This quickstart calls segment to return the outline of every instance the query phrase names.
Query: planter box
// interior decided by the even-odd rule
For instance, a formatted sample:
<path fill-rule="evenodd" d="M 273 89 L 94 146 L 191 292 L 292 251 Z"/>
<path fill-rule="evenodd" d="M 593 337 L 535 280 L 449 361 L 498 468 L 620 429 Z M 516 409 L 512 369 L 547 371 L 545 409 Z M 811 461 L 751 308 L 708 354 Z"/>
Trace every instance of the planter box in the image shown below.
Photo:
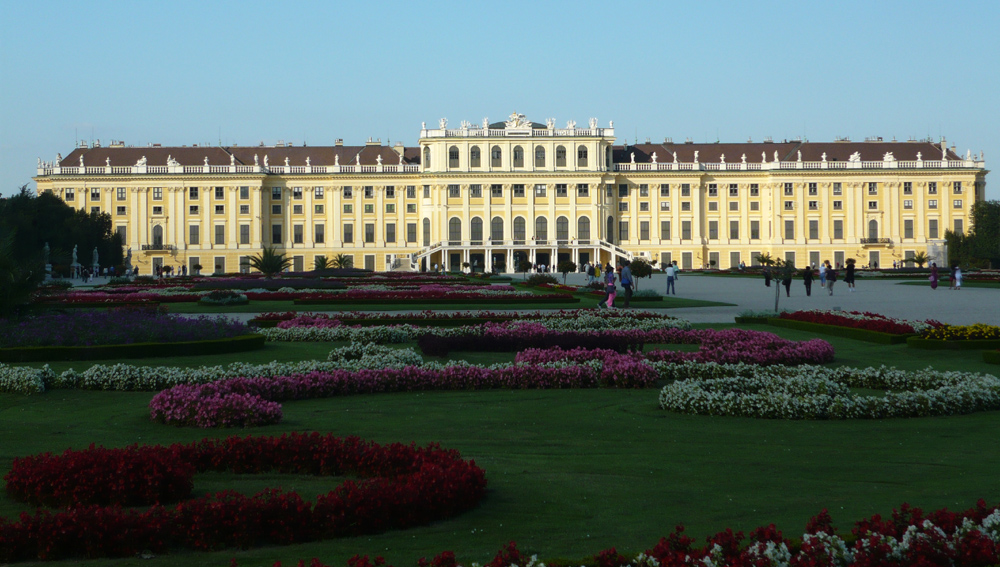
<path fill-rule="evenodd" d="M 259 349 L 265 347 L 265 336 L 258 334 L 250 334 L 231 338 L 200 341 L 192 341 L 168 343 L 136 343 L 120 345 L 105 345 L 70 347 L 55 346 L 0 348 L 0 362 L 22 362 L 88 360 L 177 356 L 239 352 Z"/>
<path fill-rule="evenodd" d="M 766 320 L 769 325 L 802 330 L 823 334 L 848 338 L 881 344 L 902 344 L 909 338 L 917 336 L 913 334 L 898 335 L 848 327 L 829 325 L 778 318 L 770 318 Z"/>
<path fill-rule="evenodd" d="M 912 337 L 907 340 L 907 346 L 915 348 L 933 350 L 994 350 L 1000 347 L 1000 340 L 962 340 L 948 341 L 942 340 L 924 339 L 917 337 Z"/>

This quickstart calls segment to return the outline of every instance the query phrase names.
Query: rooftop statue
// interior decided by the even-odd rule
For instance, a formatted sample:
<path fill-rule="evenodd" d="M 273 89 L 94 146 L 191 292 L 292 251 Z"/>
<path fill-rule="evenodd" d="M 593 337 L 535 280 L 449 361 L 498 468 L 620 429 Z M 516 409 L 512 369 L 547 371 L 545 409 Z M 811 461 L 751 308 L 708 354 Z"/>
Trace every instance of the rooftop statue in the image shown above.
<path fill-rule="evenodd" d="M 309 167 L 311 166 L 310 159 L 309 155 L 308 157 L 307 155 L 306 162 L 306 166 Z"/>
<path fill-rule="evenodd" d="M 335 166 L 339 166 L 339 154 L 335 154 L 335 160 L 334 164 Z"/>
<path fill-rule="evenodd" d="M 763 152 L 762 150 L 762 163 L 766 163 L 767 161 L 766 156 L 766 152 Z"/>
<path fill-rule="evenodd" d="M 725 155 L 724 153 L 720 155 L 720 162 L 721 164 L 725 164 Z"/>
<path fill-rule="evenodd" d="M 147 160 L 146 156 L 142 156 L 136 163 L 135 165 L 138 166 L 146 166 L 147 164 Z"/>
<path fill-rule="evenodd" d="M 856 151 L 849 157 L 849 162 L 860 162 L 861 160 L 860 153 Z"/>
<path fill-rule="evenodd" d="M 590 118 L 589 121 L 589 125 L 590 129 L 596 129 L 597 127 L 598 122 L 597 118 Z"/>
<path fill-rule="evenodd" d="M 696 150 L 694 152 L 694 163 L 698 163 L 699 157 L 699 152 L 700 151 Z"/>
<path fill-rule="evenodd" d="M 742 163 L 746 163 L 746 155 L 744 152 L 741 157 L 741 161 Z"/>
<path fill-rule="evenodd" d="M 774 152 L 774 162 L 777 163 L 780 161 L 779 158 L 778 152 L 776 149 Z"/>
<path fill-rule="evenodd" d="M 827 160 L 827 156 L 826 152 L 823 152 L 821 156 L 821 160 L 824 162 L 828 161 Z"/>
<path fill-rule="evenodd" d="M 265 154 L 263 161 L 263 165 L 265 168 L 269 167 L 269 159 L 267 154 Z"/>
<path fill-rule="evenodd" d="M 231 166 L 235 166 L 235 155 L 231 154 L 230 157 L 230 164 Z"/>
<path fill-rule="evenodd" d="M 360 158 L 360 153 L 357 153 L 356 156 L 356 163 L 359 167 L 361 165 Z"/>
<path fill-rule="evenodd" d="M 447 126 L 447 118 L 440 118 L 439 123 L 440 129 L 445 129 Z"/>
<path fill-rule="evenodd" d="M 482 121 L 482 129 L 486 130 L 489 128 L 489 124 L 488 117 L 484 117 Z"/>
<path fill-rule="evenodd" d="M 918 152 L 916 156 L 917 157 L 917 161 L 922 161 L 922 152 Z"/>
<path fill-rule="evenodd" d="M 509 118 L 505 123 L 505 128 L 510 129 L 516 129 L 531 128 L 531 123 L 526 118 L 524 114 L 518 114 L 516 111 L 511 114 Z"/>
<path fill-rule="evenodd" d="M 678 162 L 678 156 L 676 151 L 674 151 L 673 154 L 673 162 L 676 163 Z"/>
<path fill-rule="evenodd" d="M 382 164 L 382 157 L 380 153 L 377 157 L 376 162 L 377 160 L 377 165 L 381 166 Z"/>
<path fill-rule="evenodd" d="M 207 166 L 209 165 L 209 161 L 207 156 L 205 156 L 204 159 L 204 165 Z"/>
<path fill-rule="evenodd" d="M 79 159 L 80 165 L 80 167 L 84 167 L 84 158 L 82 154 Z"/>
<path fill-rule="evenodd" d="M 883 157 L 884 162 L 885 161 L 896 161 L 892 152 L 886 152 Z"/>
<path fill-rule="evenodd" d="M 576 122 L 572 120 L 568 120 L 567 123 L 566 128 L 569 129 L 575 129 L 576 127 Z"/>
<path fill-rule="evenodd" d="M 802 161 L 802 154 L 800 149 L 798 152 L 797 150 L 797 161 L 800 162 Z"/>
<path fill-rule="evenodd" d="M 284 162 L 285 167 L 288 167 L 289 165 L 289 159 L 286 155 Z"/>
<path fill-rule="evenodd" d="M 657 162 L 657 156 L 656 152 L 653 152 L 651 156 L 652 162 L 654 164 L 658 163 Z"/>
<path fill-rule="evenodd" d="M 110 157 L 107 157 L 106 160 L 106 166 L 109 167 L 110 167 Z"/>
<path fill-rule="evenodd" d="M 259 165 L 258 156 L 256 153 L 254 156 L 254 165 L 257 166 Z"/>

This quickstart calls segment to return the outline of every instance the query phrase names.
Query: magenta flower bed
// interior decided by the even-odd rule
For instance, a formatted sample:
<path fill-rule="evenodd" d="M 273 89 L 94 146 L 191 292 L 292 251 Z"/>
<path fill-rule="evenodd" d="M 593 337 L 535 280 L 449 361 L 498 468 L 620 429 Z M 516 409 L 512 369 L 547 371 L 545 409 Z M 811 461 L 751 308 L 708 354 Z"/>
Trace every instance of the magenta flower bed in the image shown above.
<path fill-rule="evenodd" d="M 637 320 L 666 320 L 675 321 L 675 317 L 651 312 L 611 310 L 596 311 L 592 309 L 565 309 L 557 311 L 535 312 L 491 311 L 487 310 L 446 313 L 438 311 L 426 311 L 410 313 L 394 314 L 353 311 L 330 314 L 322 313 L 301 314 L 294 311 L 280 313 L 276 312 L 258 314 L 255 319 L 261 321 L 282 321 L 288 324 L 278 324 L 279 328 L 286 328 L 316 326 L 325 327 L 338 326 L 324 320 L 373 320 L 386 321 L 395 324 L 404 324 L 417 321 L 463 319 L 508 319 L 522 321 L 557 318 L 562 319 L 575 319 L 582 313 L 607 319 L 627 318 Z"/>
<path fill-rule="evenodd" d="M 149 405 L 151 418 L 162 423 L 203 427 L 264 425 L 281 420 L 281 410 L 278 401 L 388 392 L 439 390 L 522 389 L 593 388 L 599 387 L 636 388 L 652 387 L 658 379 L 657 371 L 632 356 L 605 356 L 604 371 L 599 373 L 590 367 L 581 365 L 559 368 L 514 365 L 495 369 L 475 366 L 454 366 L 437 369 L 414 367 L 372 370 L 323 372 L 268 378 L 237 378 L 201 384 L 184 384 L 165 390 L 154 396 Z"/>

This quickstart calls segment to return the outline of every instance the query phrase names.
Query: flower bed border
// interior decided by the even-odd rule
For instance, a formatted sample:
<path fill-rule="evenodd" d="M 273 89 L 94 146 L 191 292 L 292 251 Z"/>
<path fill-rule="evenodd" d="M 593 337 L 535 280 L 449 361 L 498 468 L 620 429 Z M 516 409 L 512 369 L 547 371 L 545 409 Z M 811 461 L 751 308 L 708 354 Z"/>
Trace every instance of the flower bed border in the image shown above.
<path fill-rule="evenodd" d="M 897 335 L 848 327 L 821 324 L 787 319 L 769 318 L 766 323 L 770 325 L 807 331 L 881 344 L 903 344 L 908 338 L 918 336 L 914 334 Z"/>
<path fill-rule="evenodd" d="M 950 340 L 924 339 L 917 336 L 913 337 L 909 337 L 906 341 L 908 347 L 929 350 L 987 350 L 1000 348 L 1000 340 L 995 339 L 987 340 Z"/>
<path fill-rule="evenodd" d="M 459 303 L 473 303 L 487 305 L 507 305 L 513 303 L 544 304 L 557 303 L 579 303 L 580 299 L 568 295 L 564 297 L 519 297 L 515 296 L 509 297 L 476 297 L 428 298 L 400 299 L 297 299 L 293 300 L 293 305 L 389 305 L 393 304 L 408 305 L 451 305 Z"/>
<path fill-rule="evenodd" d="M 768 324 L 770 318 L 764 317 L 747 317 L 735 316 L 735 323 L 740 324 Z"/>
<path fill-rule="evenodd" d="M 66 347 L 58 346 L 1 348 L 0 353 L 0 362 L 27 362 L 93 360 L 102 359 L 139 358 L 243 352 L 265 348 L 265 335 L 253 333 L 229 338 L 165 343 L 161 342 Z"/>

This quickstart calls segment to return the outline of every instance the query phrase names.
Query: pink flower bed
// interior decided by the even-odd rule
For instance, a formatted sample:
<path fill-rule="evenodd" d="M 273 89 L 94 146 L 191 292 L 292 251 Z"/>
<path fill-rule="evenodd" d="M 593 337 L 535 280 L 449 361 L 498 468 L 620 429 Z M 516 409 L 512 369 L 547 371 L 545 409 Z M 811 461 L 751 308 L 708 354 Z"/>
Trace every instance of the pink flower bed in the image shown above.
<path fill-rule="evenodd" d="M 814 310 L 786 312 L 780 314 L 778 318 L 821 324 L 854 328 L 891 334 L 916 334 L 929 327 L 934 328 L 944 325 L 938 321 L 930 320 L 917 322 L 894 319 L 880 314 L 868 312 L 841 312 Z"/>
<path fill-rule="evenodd" d="M 420 312 L 393 314 L 353 311 L 330 314 L 320 313 L 301 314 L 294 311 L 279 313 L 275 312 L 258 314 L 254 319 L 261 320 L 289 321 L 289 325 L 278 325 L 282 328 L 317 326 L 337 326 L 322 321 L 329 319 L 374 320 L 390 322 L 394 324 L 404 324 L 416 321 L 466 319 L 505 319 L 523 321 L 558 318 L 559 319 L 576 319 L 581 314 L 600 317 L 604 319 L 666 320 L 675 321 L 673 316 L 644 311 L 605 310 L 597 311 L 591 309 L 569 309 L 544 312 L 528 312 L 492 311 L 486 310 L 453 312 L 447 313 L 429 310 Z"/>
<path fill-rule="evenodd" d="M 599 373 L 590 367 L 582 365 L 554 368 L 531 365 L 514 365 L 497 368 L 469 366 L 451 366 L 440 369 L 414 367 L 352 371 L 319 372 L 269 378 L 237 378 L 201 384 L 184 384 L 165 390 L 154 396 L 149 405 L 151 418 L 162 423 L 203 427 L 260 425 L 277 422 L 282 417 L 278 401 L 388 392 L 441 390 L 593 388 L 600 387 L 633 388 L 652 387 L 658 379 L 657 371 L 632 356 L 605 357 L 604 371 Z"/>

